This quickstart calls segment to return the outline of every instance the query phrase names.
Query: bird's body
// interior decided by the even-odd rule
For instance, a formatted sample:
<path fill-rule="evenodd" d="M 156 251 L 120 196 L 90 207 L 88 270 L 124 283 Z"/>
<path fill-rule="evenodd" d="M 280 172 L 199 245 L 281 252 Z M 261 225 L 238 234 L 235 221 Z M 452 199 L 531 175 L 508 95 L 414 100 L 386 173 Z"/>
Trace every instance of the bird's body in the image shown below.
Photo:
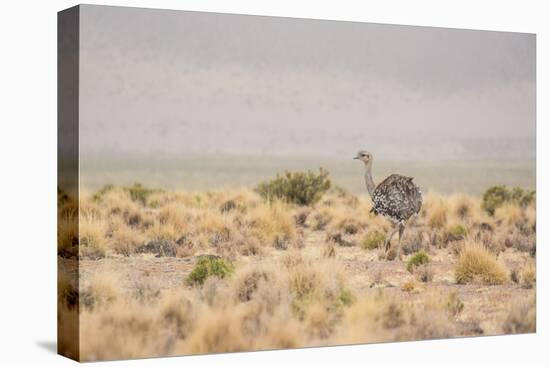
<path fill-rule="evenodd" d="M 392 174 L 379 184 L 375 189 L 372 197 L 373 205 L 371 212 L 378 215 L 383 215 L 395 223 L 401 223 L 407 221 L 410 217 L 419 213 L 422 203 L 422 196 L 419 188 L 412 182 L 413 178 L 396 174 Z"/>
<path fill-rule="evenodd" d="M 387 236 L 384 244 L 387 251 L 390 245 L 391 239 L 396 232 L 399 231 L 399 242 L 396 259 L 400 257 L 400 241 L 404 231 L 406 223 L 413 215 L 417 215 L 420 211 L 422 204 L 422 195 L 420 189 L 413 182 L 413 178 L 395 174 L 389 176 L 379 184 L 375 186 L 372 176 L 372 166 L 373 156 L 368 152 L 364 151 L 360 151 L 355 158 L 361 160 L 365 165 L 365 180 L 366 186 L 373 203 L 371 212 L 377 215 L 381 215 L 389 219 L 393 223 L 393 228 Z"/>

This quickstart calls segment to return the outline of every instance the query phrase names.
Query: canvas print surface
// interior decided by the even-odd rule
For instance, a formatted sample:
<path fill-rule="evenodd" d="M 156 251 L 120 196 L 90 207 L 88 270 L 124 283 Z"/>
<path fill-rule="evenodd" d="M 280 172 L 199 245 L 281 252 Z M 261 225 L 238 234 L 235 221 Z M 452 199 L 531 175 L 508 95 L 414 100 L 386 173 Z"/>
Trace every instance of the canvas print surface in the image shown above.
<path fill-rule="evenodd" d="M 514 33 L 84 5 L 59 12 L 58 346 L 60 354 L 86 361 L 356 344 L 535 332 L 536 256 L 535 165 L 535 34 Z"/>

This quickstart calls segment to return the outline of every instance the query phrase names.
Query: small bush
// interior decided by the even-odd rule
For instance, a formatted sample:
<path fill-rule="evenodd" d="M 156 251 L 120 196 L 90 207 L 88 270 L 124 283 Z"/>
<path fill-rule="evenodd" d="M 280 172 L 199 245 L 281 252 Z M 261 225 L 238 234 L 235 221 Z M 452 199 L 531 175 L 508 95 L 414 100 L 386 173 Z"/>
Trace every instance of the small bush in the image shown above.
<path fill-rule="evenodd" d="M 58 277 L 58 303 L 67 305 L 69 307 L 75 307 L 78 303 L 79 295 L 78 288 L 73 285 L 70 278 L 68 274 L 61 272 Z"/>
<path fill-rule="evenodd" d="M 338 301 L 337 305 L 345 306 L 349 306 L 353 304 L 356 300 L 356 298 L 354 294 L 348 289 L 347 288 L 343 288 L 340 293 L 337 300 Z"/>
<path fill-rule="evenodd" d="M 236 285 L 236 294 L 239 301 L 243 302 L 247 302 L 251 300 L 258 289 L 262 282 L 269 282 L 273 275 L 265 271 L 254 269 L 245 273 L 241 274 L 240 279 L 237 280 Z"/>
<path fill-rule="evenodd" d="M 455 317 L 459 315 L 462 311 L 464 308 L 464 304 L 460 298 L 455 294 L 457 293 L 452 292 L 449 296 L 447 300 L 447 304 L 446 305 L 447 309 L 451 315 L 451 316 Z"/>
<path fill-rule="evenodd" d="M 385 239 L 385 235 L 377 231 L 373 231 L 375 232 L 370 232 L 365 239 L 361 242 L 361 246 L 363 249 L 370 250 L 376 249 L 381 247 Z"/>
<path fill-rule="evenodd" d="M 428 264 L 424 264 L 419 266 L 414 270 L 416 276 L 418 280 L 425 283 L 430 282 L 433 280 L 434 272 L 432 267 Z"/>
<path fill-rule="evenodd" d="M 106 194 L 114 189 L 114 185 L 110 184 L 106 184 L 108 185 L 103 186 L 99 191 L 94 194 L 92 198 L 94 201 L 98 201 Z"/>
<path fill-rule="evenodd" d="M 302 227 L 306 227 L 306 222 L 308 217 L 310 213 L 309 209 L 305 209 L 298 212 L 294 215 L 296 226 Z"/>
<path fill-rule="evenodd" d="M 78 220 L 74 217 L 62 216 L 64 217 L 58 218 L 58 232 L 57 236 L 58 242 L 58 255 L 62 257 L 69 258 L 78 256 L 79 246 L 79 239 L 78 235 L 79 231 L 78 224 Z"/>
<path fill-rule="evenodd" d="M 223 213 L 229 212 L 236 209 L 237 207 L 237 203 L 233 200 L 228 200 L 222 204 L 220 208 L 220 211 Z"/>
<path fill-rule="evenodd" d="M 508 314 L 503 323 L 502 327 L 505 334 L 528 333 L 536 332 L 536 298 L 533 296 L 527 299 L 519 298 L 514 299 L 512 303 Z"/>
<path fill-rule="evenodd" d="M 343 247 L 351 247 L 356 245 L 355 241 L 350 241 L 344 238 L 344 236 L 339 232 L 330 232 L 328 233 L 327 234 L 327 241 L 330 243 L 335 243 Z"/>
<path fill-rule="evenodd" d="M 524 190 L 520 187 L 514 187 L 511 191 L 510 195 L 511 199 L 512 202 L 516 203 L 521 207 L 526 207 L 533 203 L 535 199 L 535 191 L 533 190 Z"/>
<path fill-rule="evenodd" d="M 445 235 L 445 238 L 447 242 L 451 241 L 455 241 L 462 240 L 466 238 L 468 234 L 468 231 L 466 227 L 460 224 L 457 224 L 448 229 Z"/>
<path fill-rule="evenodd" d="M 145 205 L 147 204 L 147 200 L 150 195 L 156 192 L 156 190 L 150 189 L 146 187 L 139 183 L 135 183 L 133 186 L 129 187 L 125 187 L 124 190 L 128 192 L 132 201 L 142 203 L 140 204 Z"/>
<path fill-rule="evenodd" d="M 521 207 L 526 207 L 534 201 L 535 197 L 535 191 L 525 190 L 519 187 L 516 187 L 510 190 L 504 185 L 492 186 L 484 192 L 482 203 L 482 209 L 486 211 L 489 215 L 494 215 L 496 209 L 507 203 L 517 204 Z"/>
<path fill-rule="evenodd" d="M 135 253 L 137 248 L 143 243 L 145 239 L 143 235 L 138 231 L 134 231 L 129 226 L 121 225 L 110 233 L 111 239 L 110 244 L 111 249 L 116 253 L 125 256 L 129 256 Z"/>
<path fill-rule="evenodd" d="M 351 235 L 356 234 L 361 230 L 364 225 L 354 218 L 345 218 L 345 219 L 341 221 L 338 225 L 339 228 L 343 230 L 345 234 L 349 234 Z"/>
<path fill-rule="evenodd" d="M 529 263 L 525 265 L 521 272 L 521 283 L 522 287 L 528 289 L 533 288 L 536 282 L 536 270 L 534 262 L 529 262 Z"/>
<path fill-rule="evenodd" d="M 493 186 L 486 190 L 483 196 L 482 203 L 482 209 L 485 210 L 488 214 L 493 215 L 496 209 L 501 206 L 506 202 L 510 200 L 510 194 L 508 190 L 507 190 L 505 186 Z"/>
<path fill-rule="evenodd" d="M 175 257 L 177 252 L 177 246 L 175 242 L 170 240 L 164 239 L 155 239 L 136 247 L 135 251 L 139 253 L 152 253 L 156 255 L 156 257 Z"/>
<path fill-rule="evenodd" d="M 205 256 L 200 258 L 192 271 L 187 278 L 187 283 L 190 285 L 202 285 L 207 278 L 211 276 L 214 276 L 222 279 L 227 277 L 233 273 L 234 269 L 232 264 L 220 258 L 212 256 Z"/>
<path fill-rule="evenodd" d="M 277 175 L 275 179 L 260 184 L 256 187 L 255 191 L 266 200 L 280 199 L 281 200 L 303 206 L 313 204 L 319 201 L 323 195 L 331 186 L 331 182 L 328 176 L 328 171 L 321 168 L 318 175 L 311 171 L 303 172 L 286 172 L 282 175 Z"/>
<path fill-rule="evenodd" d="M 447 208 L 445 204 L 441 201 L 433 206 L 430 210 L 428 216 L 428 225 L 434 229 L 438 229 L 442 228 L 446 225 L 447 221 Z"/>
<path fill-rule="evenodd" d="M 430 262 L 430 259 L 428 255 L 423 251 L 419 251 L 419 252 L 412 256 L 408 261 L 407 266 L 407 270 L 412 273 L 414 269 L 421 265 L 422 265 L 426 264 Z"/>
<path fill-rule="evenodd" d="M 323 230 L 327 225 L 333 219 L 331 215 L 328 211 L 324 210 L 315 214 L 313 217 L 313 228 L 316 230 Z"/>
<path fill-rule="evenodd" d="M 79 250 L 81 257 L 91 259 L 100 259 L 106 257 L 107 244 L 107 240 L 105 236 L 106 232 L 106 223 L 102 220 L 93 216 L 89 217 L 87 216 L 80 217 L 78 232 L 79 230 Z"/>
<path fill-rule="evenodd" d="M 465 246 L 462 250 L 455 268 L 455 274 L 456 280 L 459 284 L 463 284 L 478 281 L 490 285 L 503 284 L 508 278 L 508 274 L 505 268 L 490 251 L 481 245 L 473 244 Z"/>
<path fill-rule="evenodd" d="M 413 254 L 422 250 L 427 247 L 430 238 L 426 238 L 425 235 L 430 236 L 420 229 L 411 228 L 407 233 L 407 235 L 402 238 L 401 243 L 401 250 L 404 255 L 408 255 Z"/>

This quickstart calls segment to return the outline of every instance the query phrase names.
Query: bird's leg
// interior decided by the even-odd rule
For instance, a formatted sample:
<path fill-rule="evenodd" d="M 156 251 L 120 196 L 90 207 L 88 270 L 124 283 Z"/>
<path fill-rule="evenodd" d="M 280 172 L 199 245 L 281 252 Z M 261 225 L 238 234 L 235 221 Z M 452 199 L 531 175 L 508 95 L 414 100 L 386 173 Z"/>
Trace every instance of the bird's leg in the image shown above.
<path fill-rule="evenodd" d="M 384 244 L 385 252 L 388 252 L 389 249 L 391 244 L 391 239 L 397 231 L 398 230 L 398 226 L 396 225 L 394 225 L 391 230 L 386 237 Z"/>
<path fill-rule="evenodd" d="M 401 251 L 401 241 L 405 228 L 405 223 L 399 223 L 398 228 L 399 229 L 398 240 L 397 252 L 396 259 L 400 259 Z"/>

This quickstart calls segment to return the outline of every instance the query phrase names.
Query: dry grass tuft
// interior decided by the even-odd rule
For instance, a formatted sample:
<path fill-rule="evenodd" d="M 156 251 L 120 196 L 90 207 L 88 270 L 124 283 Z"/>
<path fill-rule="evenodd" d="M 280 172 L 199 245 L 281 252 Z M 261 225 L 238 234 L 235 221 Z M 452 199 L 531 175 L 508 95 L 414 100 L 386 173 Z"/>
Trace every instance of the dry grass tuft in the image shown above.
<path fill-rule="evenodd" d="M 105 257 L 108 246 L 107 240 L 106 238 L 107 224 L 104 220 L 95 216 L 86 216 L 80 215 L 79 230 L 80 256 L 86 258 L 97 259 Z"/>
<path fill-rule="evenodd" d="M 504 205 L 496 209 L 494 213 L 494 216 L 497 221 L 501 221 L 510 226 L 515 226 L 520 227 L 525 219 L 523 213 L 523 209 L 516 205 L 512 204 L 504 204 Z"/>
<path fill-rule="evenodd" d="M 374 232 L 370 232 L 367 236 L 361 243 L 361 247 L 367 250 L 381 249 L 385 239 L 385 235 L 382 233 L 375 231 Z"/>
<path fill-rule="evenodd" d="M 112 248 L 115 253 L 120 254 L 125 256 L 129 256 L 135 253 L 137 248 L 145 242 L 145 236 L 141 232 L 132 230 L 132 229 L 125 225 L 121 225 L 114 232 L 112 236 Z"/>
<path fill-rule="evenodd" d="M 503 331 L 507 334 L 528 333 L 532 333 L 536 332 L 536 300 L 534 296 L 527 299 L 518 298 L 513 301 L 507 316 L 502 325 Z"/>
<path fill-rule="evenodd" d="M 89 285 L 81 292 L 81 301 L 83 301 L 84 306 L 92 308 L 105 306 L 113 302 L 121 295 L 120 278 L 114 269 L 104 268 L 99 272 L 95 273 L 91 280 Z"/>
<path fill-rule="evenodd" d="M 523 268 L 521 272 L 521 284 L 523 288 L 529 289 L 534 287 L 536 282 L 536 269 L 534 261 L 528 261 Z"/>
<path fill-rule="evenodd" d="M 274 246 L 280 246 L 293 240 L 297 237 L 296 225 L 292 214 L 288 209 L 287 205 L 279 202 L 274 202 L 272 205 L 259 207 L 251 210 L 246 219 L 252 236 L 267 244 Z"/>
<path fill-rule="evenodd" d="M 434 198 L 432 193 L 432 195 L 427 195 L 424 211 L 427 215 L 427 222 L 429 226 L 433 229 L 441 229 L 446 225 L 448 217 L 447 213 L 448 209 L 446 203 L 440 198 Z"/>
<path fill-rule="evenodd" d="M 479 282 L 490 285 L 501 284 L 507 281 L 509 278 L 508 272 L 504 265 L 498 261 L 496 257 L 483 246 L 475 243 L 468 243 L 461 251 L 455 269 L 455 278 L 458 283 L 466 283 Z"/>

